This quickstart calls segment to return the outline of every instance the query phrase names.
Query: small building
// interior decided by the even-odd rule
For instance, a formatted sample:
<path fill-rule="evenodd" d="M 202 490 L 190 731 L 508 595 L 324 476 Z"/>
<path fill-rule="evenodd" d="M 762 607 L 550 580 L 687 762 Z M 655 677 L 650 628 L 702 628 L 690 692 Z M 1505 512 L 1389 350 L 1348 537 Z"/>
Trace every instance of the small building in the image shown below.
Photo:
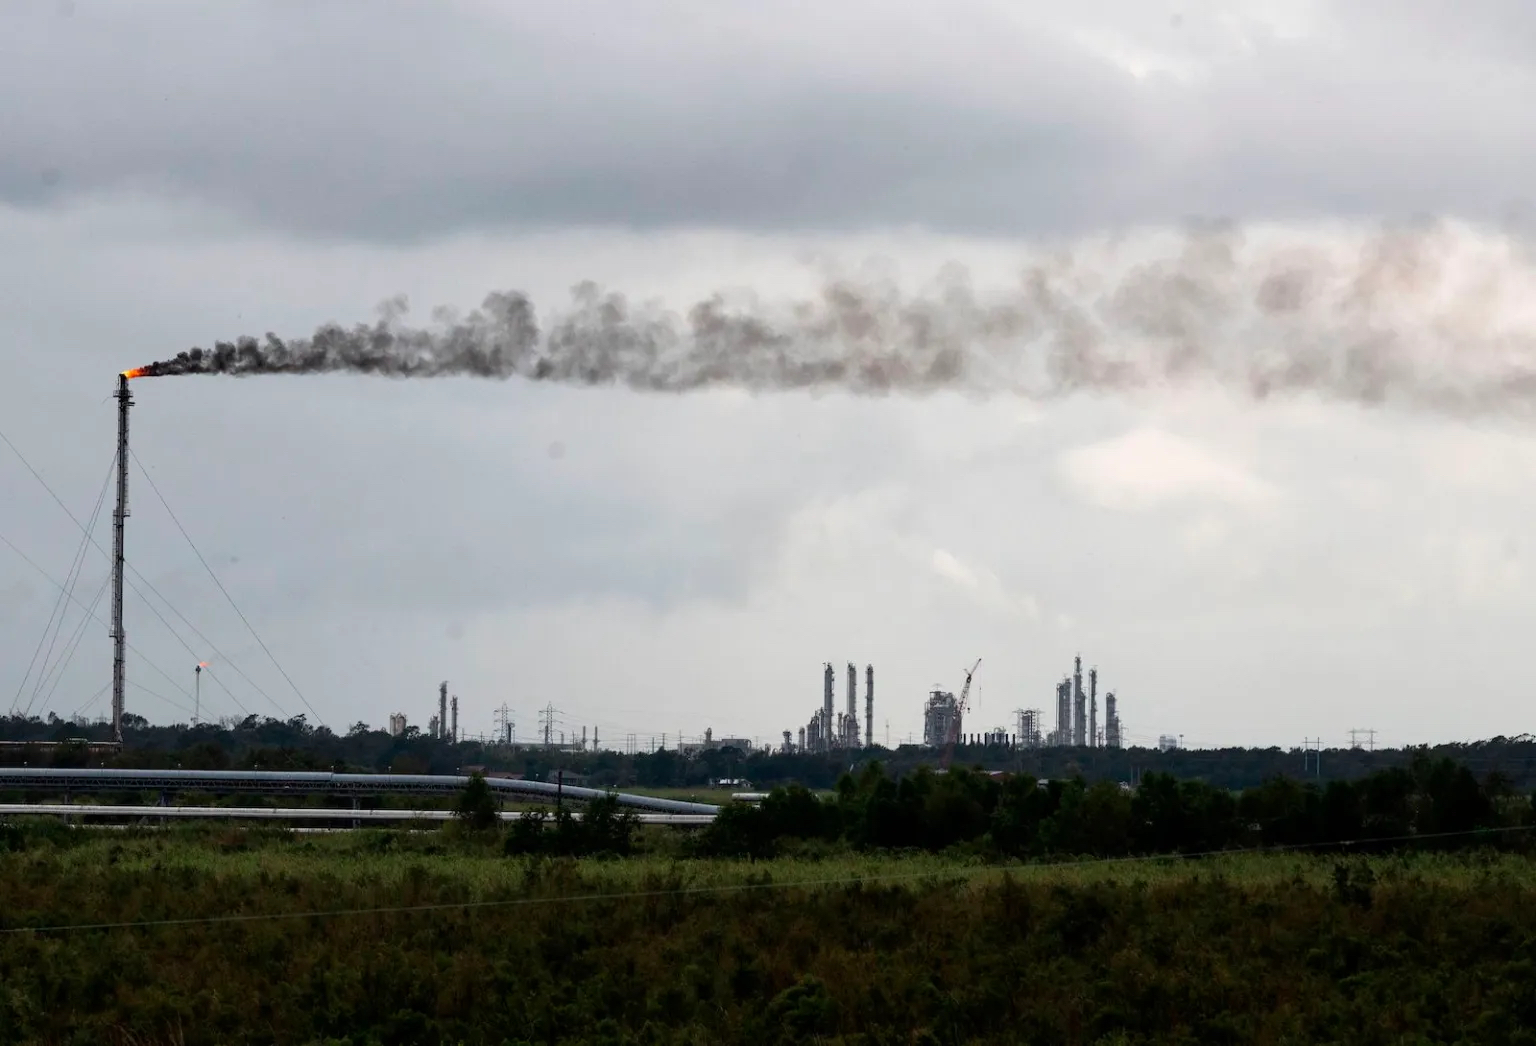
<path fill-rule="evenodd" d="M 491 770 L 482 765 L 466 765 L 461 768 L 461 773 L 465 775 L 473 775 L 477 773 L 488 779 L 517 780 L 522 780 L 526 778 L 524 773 L 501 770 Z"/>
<path fill-rule="evenodd" d="M 684 743 L 679 745 L 679 753 L 686 757 L 695 757 L 702 752 L 733 748 L 745 753 L 752 752 L 752 740 L 744 738 L 714 738 L 712 728 L 706 728 L 703 741 L 698 743 Z"/>

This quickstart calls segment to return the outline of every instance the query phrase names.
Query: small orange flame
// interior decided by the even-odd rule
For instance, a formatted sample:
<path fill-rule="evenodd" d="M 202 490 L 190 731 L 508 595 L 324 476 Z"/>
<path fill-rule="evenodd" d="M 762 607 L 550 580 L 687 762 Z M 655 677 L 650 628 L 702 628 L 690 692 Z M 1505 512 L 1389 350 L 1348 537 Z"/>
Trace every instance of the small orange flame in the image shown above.
<path fill-rule="evenodd" d="M 200 669 L 209 667 L 209 664 L 206 662 L 199 662 L 197 666 Z"/>
<path fill-rule="evenodd" d="M 122 376 L 128 379 L 138 378 L 144 375 L 146 368 L 139 367 L 128 370 L 122 372 Z"/>

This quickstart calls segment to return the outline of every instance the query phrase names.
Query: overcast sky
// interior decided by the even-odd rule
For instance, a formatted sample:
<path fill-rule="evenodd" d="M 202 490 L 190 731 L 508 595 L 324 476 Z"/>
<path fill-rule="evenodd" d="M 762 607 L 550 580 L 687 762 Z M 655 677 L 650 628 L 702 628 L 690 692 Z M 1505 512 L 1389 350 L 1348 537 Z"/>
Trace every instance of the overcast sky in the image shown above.
<path fill-rule="evenodd" d="M 566 0 L 558 3 L 0 3 L 0 429 L 79 519 L 88 520 L 112 461 L 115 373 L 220 338 L 370 319 L 380 300 L 404 292 L 419 315 L 515 287 L 551 316 L 581 279 L 680 309 L 720 288 L 774 300 L 812 293 L 828 275 L 875 274 L 918 287 L 961 265 L 978 287 L 1008 287 L 1032 259 L 1154 258 L 1194 222 L 1225 222 L 1234 249 L 1361 256 L 1385 227 L 1439 228 L 1386 324 L 1424 301 L 1423 325 L 1501 357 L 1530 351 L 1536 221 L 1536 7 L 1517 0 L 1291 0 L 876 3 Z M 923 695 L 982 657 L 971 727 L 1010 726 L 1014 708 L 1047 708 L 1077 652 L 1118 695 L 1129 740 L 1288 745 L 1374 727 L 1378 744 L 1518 735 L 1531 727 L 1536 432 L 1523 401 L 1484 418 L 1289 396 L 1260 403 L 1210 389 L 1056 398 L 712 392 L 678 396 L 455 379 L 409 382 L 329 376 L 147 379 L 134 385 L 133 451 L 290 684 L 233 610 L 135 466 L 128 560 L 174 610 L 128 598 L 130 709 L 158 721 L 186 720 L 196 660 L 209 660 L 208 714 L 306 712 L 338 729 L 400 711 L 424 725 L 442 678 L 460 698 L 465 731 L 486 732 L 504 702 L 525 738 L 552 704 L 559 729 L 599 728 L 605 741 L 726 733 L 771 740 L 804 724 L 820 700 L 822 661 L 855 662 L 876 665 L 876 740 L 920 733 Z M 0 703 L 62 714 L 105 711 L 111 641 L 94 620 L 57 676 L 37 685 L 51 611 L 81 534 L 8 447 L 1 445 Z M 106 580 L 106 556 L 89 549 L 74 594 L 88 605 Z M 82 613 L 73 608 L 47 658 L 60 662 Z M 110 546 L 109 496 L 94 534 Z"/>

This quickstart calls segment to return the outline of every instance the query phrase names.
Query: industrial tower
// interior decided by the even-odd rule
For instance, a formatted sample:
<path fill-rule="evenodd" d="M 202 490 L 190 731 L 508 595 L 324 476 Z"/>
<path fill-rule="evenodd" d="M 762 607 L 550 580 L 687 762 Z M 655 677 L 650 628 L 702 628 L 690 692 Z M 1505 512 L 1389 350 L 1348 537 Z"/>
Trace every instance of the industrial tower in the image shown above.
<path fill-rule="evenodd" d="M 846 748 L 857 748 L 859 735 L 857 709 L 857 667 L 852 661 L 847 666 L 847 710 L 840 734 L 840 744 Z"/>
<path fill-rule="evenodd" d="M 1074 669 L 1072 679 L 1072 710 L 1071 743 L 1080 748 L 1086 744 L 1086 714 L 1082 681 L 1081 657 L 1077 655 L 1074 659 Z"/>
<path fill-rule="evenodd" d="M 1097 672 L 1096 667 L 1089 670 L 1089 707 L 1087 741 L 1090 746 L 1098 747 L 1099 739 L 1097 726 L 1098 722 L 1097 685 Z"/>
<path fill-rule="evenodd" d="M 874 691 L 874 673 L 872 664 L 868 664 L 866 668 L 865 727 L 865 748 L 873 748 L 873 713 Z"/>
<path fill-rule="evenodd" d="M 112 712 L 113 740 L 119 744 L 123 742 L 122 723 L 124 711 L 125 657 L 126 642 L 123 615 L 123 595 L 125 552 L 125 521 L 128 514 L 128 463 L 129 409 L 132 403 L 128 375 L 120 374 L 116 396 L 118 403 L 117 466 L 116 504 L 114 514 L 114 546 L 112 566 L 112 633 L 113 645 Z"/>

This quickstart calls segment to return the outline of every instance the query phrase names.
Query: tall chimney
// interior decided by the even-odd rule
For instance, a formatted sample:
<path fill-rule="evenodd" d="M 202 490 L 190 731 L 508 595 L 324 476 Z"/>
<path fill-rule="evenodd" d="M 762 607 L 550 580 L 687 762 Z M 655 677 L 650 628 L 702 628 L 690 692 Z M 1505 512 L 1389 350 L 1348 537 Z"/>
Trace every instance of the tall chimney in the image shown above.
<path fill-rule="evenodd" d="M 1057 728 L 1055 744 L 1061 747 L 1070 747 L 1072 735 L 1071 712 L 1071 678 L 1064 678 L 1057 686 Z"/>
<path fill-rule="evenodd" d="M 459 707 L 458 699 L 455 694 L 451 700 L 451 727 L 449 736 L 452 743 L 458 743 L 459 739 L 458 713 Z"/>
<path fill-rule="evenodd" d="M 1082 683 L 1081 656 L 1077 656 L 1074 660 L 1074 671 L 1072 679 L 1072 744 L 1076 746 L 1085 745 L 1086 721 Z"/>
<path fill-rule="evenodd" d="M 823 721 L 818 740 L 818 747 L 822 750 L 828 750 L 831 746 L 831 732 L 834 720 L 834 702 L 835 672 L 832 664 L 828 661 L 824 668 L 824 694 Z"/>
<path fill-rule="evenodd" d="M 847 698 L 846 725 L 842 740 L 847 747 L 854 748 L 858 747 L 857 710 L 857 669 L 854 663 L 848 662 L 847 667 L 848 684 L 847 689 Z"/>
<path fill-rule="evenodd" d="M 446 680 L 440 683 L 439 702 L 439 712 L 437 720 L 438 726 L 434 736 L 439 739 L 443 739 L 447 727 L 448 719 L 447 690 L 448 684 Z"/>
<path fill-rule="evenodd" d="M 111 609 L 113 650 L 112 705 L 113 740 L 119 743 L 123 742 L 122 721 L 124 712 L 125 656 L 126 639 L 123 616 L 123 594 L 125 555 L 125 520 L 129 514 L 128 499 L 129 409 L 132 403 L 128 376 L 120 374 L 116 396 L 118 403 L 117 466 L 116 505 L 114 512 L 114 547 L 112 565 L 112 605 Z"/>
<path fill-rule="evenodd" d="M 865 748 L 873 748 L 873 712 L 874 690 L 874 676 L 873 667 L 870 663 L 866 668 L 865 719 Z"/>
<path fill-rule="evenodd" d="M 1089 718 L 1088 741 L 1089 745 L 1096 747 L 1098 743 L 1097 725 L 1098 721 L 1098 710 L 1096 693 L 1097 673 L 1096 667 L 1089 670 L 1089 701 L 1090 705 Z"/>

